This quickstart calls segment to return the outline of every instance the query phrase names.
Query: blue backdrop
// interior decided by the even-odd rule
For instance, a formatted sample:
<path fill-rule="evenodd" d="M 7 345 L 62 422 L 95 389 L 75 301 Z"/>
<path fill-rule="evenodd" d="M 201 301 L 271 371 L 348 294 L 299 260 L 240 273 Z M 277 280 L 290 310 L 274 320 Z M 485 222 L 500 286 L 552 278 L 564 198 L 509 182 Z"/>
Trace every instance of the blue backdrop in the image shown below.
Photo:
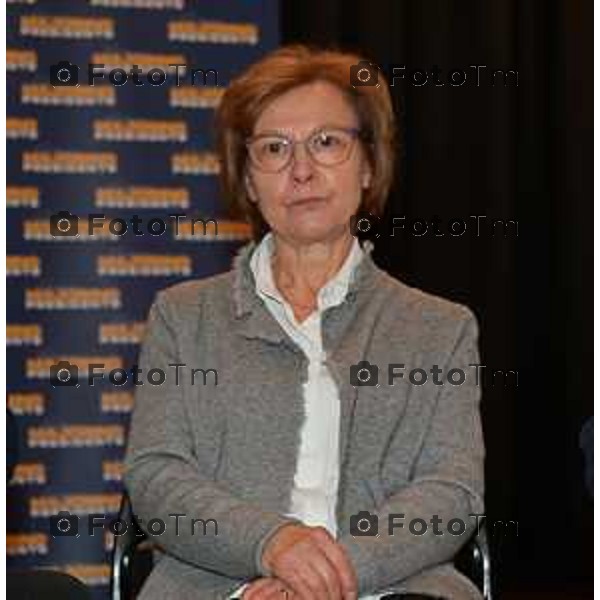
<path fill-rule="evenodd" d="M 251 234 L 246 224 L 228 221 L 218 193 L 211 129 L 213 109 L 232 76 L 279 43 L 277 1 L 103 0 L 55 2 L 13 2 L 7 5 L 7 140 L 8 409 L 14 414 L 18 436 L 17 463 L 8 491 L 8 567 L 46 566 L 67 570 L 93 586 L 97 597 L 107 597 L 112 536 L 107 532 L 90 537 L 85 533 L 86 515 L 94 513 L 114 514 L 120 502 L 122 462 L 132 401 L 132 381 L 118 388 L 106 381 L 90 388 L 84 379 L 89 362 L 105 363 L 105 371 L 135 364 L 147 311 L 156 291 L 188 277 L 205 277 L 229 269 L 233 253 Z M 61 509 L 80 516 L 80 536 L 52 536 L 50 517 Z M 61 360 L 79 367 L 79 386 L 52 386 L 49 370 Z M 189 72 L 176 87 L 173 71 L 162 66 L 180 62 L 192 67 L 217 71 L 191 85 Z M 128 72 L 135 62 L 142 70 L 140 87 L 130 79 L 120 87 L 108 82 L 108 69 L 121 66 Z M 57 78 L 63 60 L 79 67 L 78 86 L 50 84 L 52 67 Z M 142 221 L 140 237 L 130 227 L 124 236 L 112 235 L 107 225 L 110 218 L 130 219 L 136 214 Z M 217 234 L 211 226 L 190 236 L 189 223 L 193 216 L 217 219 Z M 105 63 L 106 75 L 91 88 L 87 83 L 88 63 Z M 163 68 L 169 76 L 163 85 L 151 86 L 144 77 L 151 67 Z M 87 221 L 89 213 L 104 213 L 106 225 L 88 236 Z M 151 236 L 145 227 L 150 218 L 162 219 L 168 226 L 163 235 Z M 66 235 L 57 235 L 50 218 L 68 210 Z M 69 65 L 58 82 L 74 83 L 74 67 Z M 187 214 L 175 236 L 172 213 Z"/>

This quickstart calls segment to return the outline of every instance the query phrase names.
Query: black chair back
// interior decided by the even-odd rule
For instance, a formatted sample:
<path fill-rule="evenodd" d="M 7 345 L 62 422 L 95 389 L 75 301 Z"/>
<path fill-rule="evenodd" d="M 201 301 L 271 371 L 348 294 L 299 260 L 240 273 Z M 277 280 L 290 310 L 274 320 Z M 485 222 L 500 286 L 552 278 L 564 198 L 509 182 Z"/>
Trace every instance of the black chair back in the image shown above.
<path fill-rule="evenodd" d="M 38 600 L 42 598 L 49 600 L 91 600 L 92 596 L 86 585 L 74 577 L 64 572 L 39 569 L 20 569 L 7 571 L 7 581 L 6 596 L 7 600 Z"/>
<path fill-rule="evenodd" d="M 479 530 L 474 532 L 472 536 L 457 555 L 454 561 L 456 568 L 464 574 L 477 585 L 483 595 L 485 600 L 492 600 L 493 595 L 492 590 L 492 579 L 491 558 L 487 535 L 487 527 L 483 518 L 479 523 Z"/>
<path fill-rule="evenodd" d="M 122 535 L 115 535 L 112 559 L 111 585 L 110 596 L 111 600 L 131 600 L 135 598 L 153 567 L 153 546 L 147 535 L 143 532 L 135 520 L 133 514 L 131 503 L 127 494 L 123 494 L 119 515 L 120 527 L 127 526 Z"/>

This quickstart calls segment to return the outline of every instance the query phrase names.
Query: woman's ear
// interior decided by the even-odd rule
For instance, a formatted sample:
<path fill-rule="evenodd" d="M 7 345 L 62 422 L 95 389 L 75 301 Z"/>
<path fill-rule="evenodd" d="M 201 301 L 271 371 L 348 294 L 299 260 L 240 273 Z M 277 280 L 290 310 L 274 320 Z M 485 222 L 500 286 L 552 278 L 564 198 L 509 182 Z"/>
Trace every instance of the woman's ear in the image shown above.
<path fill-rule="evenodd" d="M 244 176 L 244 180 L 247 194 L 250 201 L 254 203 L 258 203 L 258 197 L 251 177 L 248 171 L 246 171 Z"/>
<path fill-rule="evenodd" d="M 372 171 L 370 165 L 366 164 L 363 168 L 363 170 L 361 178 L 361 185 L 363 189 L 367 189 L 370 187 L 372 178 Z"/>

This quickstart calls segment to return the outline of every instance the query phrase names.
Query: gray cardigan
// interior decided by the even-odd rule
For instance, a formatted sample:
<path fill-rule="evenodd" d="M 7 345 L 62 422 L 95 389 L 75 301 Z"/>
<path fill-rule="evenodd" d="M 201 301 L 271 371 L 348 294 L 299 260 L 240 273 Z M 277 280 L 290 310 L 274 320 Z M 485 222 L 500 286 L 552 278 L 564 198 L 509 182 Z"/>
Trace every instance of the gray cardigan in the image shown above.
<path fill-rule="evenodd" d="M 155 517 L 166 523 L 165 533 L 152 538 L 163 547 L 142 591 L 141 600 L 225 598 L 245 580 L 263 575 L 259 559 L 265 543 L 282 524 L 297 520 L 282 515 L 288 511 L 303 421 L 302 383 L 306 376 L 307 358 L 275 321 L 256 293 L 249 260 L 256 243 L 250 242 L 238 252 L 231 271 L 204 279 L 180 283 L 158 293 L 149 313 L 148 327 L 139 361 L 142 385 L 137 388 L 125 462 L 125 483 L 142 526 Z M 435 594 L 449 598 L 481 598 L 474 586 L 453 568 L 451 561 L 477 523 L 470 513 L 483 513 L 483 472 L 484 452 L 479 412 L 479 390 L 469 365 L 478 362 L 476 321 L 469 309 L 407 286 L 377 267 L 368 253 L 357 268 L 344 302 L 323 313 L 323 342 L 327 357 L 326 363 L 338 385 L 340 396 L 340 481 L 336 511 L 339 539 L 357 571 L 360 595 L 386 588 Z M 408 382 L 409 370 L 420 367 L 428 371 L 436 364 L 444 371 L 459 367 L 468 375 L 464 385 L 434 385 L 431 374 L 423 386 Z M 379 367 L 379 386 L 351 386 L 350 367 L 363 359 Z M 378 536 L 351 536 L 351 515 L 367 510 L 379 518 Z M 162 386 L 149 385 L 143 374 L 153 367 L 163 369 L 167 378 Z M 404 376 L 388 386 L 388 363 L 405 363 Z M 209 373 L 205 386 L 199 374 L 192 385 L 190 370 L 196 368 L 217 370 L 218 385 Z M 452 518 L 462 519 L 468 529 L 461 535 L 450 535 L 445 527 Z M 403 527 L 388 533 L 388 514 L 404 513 Z M 215 519 L 218 533 L 208 524 L 205 536 L 200 524 L 191 534 L 191 519 Z M 408 527 L 418 517 L 429 525 L 423 536 Z M 430 521 L 436 514 L 441 520 L 437 536 Z M 175 382 L 175 363 L 184 363 Z"/>

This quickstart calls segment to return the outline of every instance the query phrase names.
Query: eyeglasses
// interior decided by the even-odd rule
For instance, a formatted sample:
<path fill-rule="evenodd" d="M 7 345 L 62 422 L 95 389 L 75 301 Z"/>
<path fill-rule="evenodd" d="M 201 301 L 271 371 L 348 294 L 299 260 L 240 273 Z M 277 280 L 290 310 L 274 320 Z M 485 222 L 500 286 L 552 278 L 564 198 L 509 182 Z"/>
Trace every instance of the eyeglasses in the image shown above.
<path fill-rule="evenodd" d="M 322 166 L 331 167 L 342 163 L 349 158 L 355 141 L 361 134 L 361 130 L 356 128 L 323 128 L 314 132 L 306 139 L 299 141 L 293 140 L 287 136 L 274 134 L 262 134 L 249 138 L 246 142 L 249 157 L 252 163 L 258 170 L 269 173 L 278 173 L 288 166 L 295 152 L 296 144 L 302 144 L 313 161 Z"/>

